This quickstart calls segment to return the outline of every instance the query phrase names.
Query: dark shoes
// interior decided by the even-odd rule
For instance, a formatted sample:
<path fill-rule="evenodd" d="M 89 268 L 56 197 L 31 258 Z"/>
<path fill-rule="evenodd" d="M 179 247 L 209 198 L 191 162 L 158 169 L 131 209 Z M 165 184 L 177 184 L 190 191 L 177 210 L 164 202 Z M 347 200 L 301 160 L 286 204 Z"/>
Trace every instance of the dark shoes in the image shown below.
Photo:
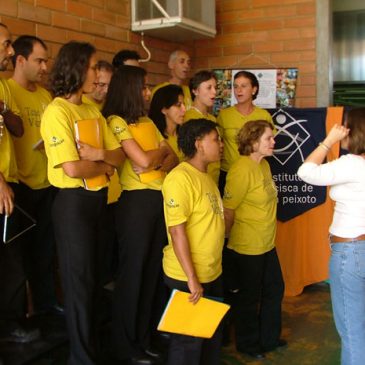
<path fill-rule="evenodd" d="M 130 365 L 152 365 L 156 364 L 156 361 L 150 357 L 146 355 L 147 356 L 141 356 L 133 357 L 130 361 Z"/>
<path fill-rule="evenodd" d="M 44 315 L 55 315 L 64 316 L 65 312 L 64 307 L 57 304 L 56 304 L 54 305 L 53 305 L 44 309 L 41 309 L 34 312 L 33 315 L 37 316 Z"/>
<path fill-rule="evenodd" d="M 277 343 L 275 345 L 268 347 L 263 348 L 263 351 L 266 352 L 270 352 L 276 350 L 278 348 L 284 347 L 287 346 L 287 341 L 283 339 L 279 339 Z"/>
<path fill-rule="evenodd" d="M 13 329 L 8 335 L 0 338 L 0 342 L 11 342 L 24 344 L 29 343 L 36 340 L 40 338 L 40 333 L 39 329 L 26 329 L 22 327 L 18 327 L 14 329 Z"/>
<path fill-rule="evenodd" d="M 254 351 L 250 352 L 245 352 L 237 350 L 240 352 L 246 355 L 248 355 L 248 356 L 257 360 L 260 360 L 265 358 L 265 356 L 263 352 Z"/>

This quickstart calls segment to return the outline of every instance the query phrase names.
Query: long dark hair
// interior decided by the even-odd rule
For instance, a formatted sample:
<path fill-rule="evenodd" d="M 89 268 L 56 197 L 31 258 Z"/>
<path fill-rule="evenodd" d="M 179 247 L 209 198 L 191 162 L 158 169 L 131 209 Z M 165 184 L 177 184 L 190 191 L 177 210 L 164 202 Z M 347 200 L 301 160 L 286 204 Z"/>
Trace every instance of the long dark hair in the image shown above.
<path fill-rule="evenodd" d="M 166 118 L 162 111 L 163 108 L 169 108 L 175 104 L 178 103 L 178 99 L 181 94 L 183 97 L 183 91 L 181 87 L 177 85 L 170 84 L 166 86 L 162 87 L 156 91 L 153 97 L 150 105 L 149 116 L 155 124 L 159 130 L 162 135 L 167 139 L 166 130 Z"/>
<path fill-rule="evenodd" d="M 96 51 L 94 46 L 89 43 L 72 41 L 62 46 L 55 60 L 49 79 L 49 86 L 54 96 L 65 96 L 67 97 L 81 89 L 81 88 L 85 81 L 87 72 L 89 67 L 90 59 Z"/>
<path fill-rule="evenodd" d="M 140 117 L 141 117 L 145 114 L 144 109 L 144 99 L 142 93 L 145 83 L 146 71 L 140 67 L 124 65 L 119 67 L 112 76 L 102 113 L 106 119 L 111 115 L 116 115 L 121 117 L 129 124 L 136 123 Z"/>

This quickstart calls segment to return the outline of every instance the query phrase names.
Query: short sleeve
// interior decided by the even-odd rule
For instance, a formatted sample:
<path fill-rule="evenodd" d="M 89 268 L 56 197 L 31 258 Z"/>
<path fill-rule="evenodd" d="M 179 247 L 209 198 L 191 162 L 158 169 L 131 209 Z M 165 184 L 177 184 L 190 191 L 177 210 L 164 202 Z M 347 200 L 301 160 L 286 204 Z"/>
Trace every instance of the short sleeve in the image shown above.
<path fill-rule="evenodd" d="M 107 150 L 112 150 L 120 148 L 120 145 L 118 141 L 110 128 L 109 128 L 105 119 L 103 116 L 100 116 L 100 122 L 102 127 L 104 143 L 104 148 Z"/>
<path fill-rule="evenodd" d="M 133 139 L 133 137 L 131 133 L 125 120 L 118 116 L 114 115 L 113 115 L 109 117 L 107 121 L 110 129 L 117 140 L 120 144 L 123 140 Z"/>
<path fill-rule="evenodd" d="M 186 178 L 183 173 L 177 173 L 171 172 L 167 177 L 164 182 L 162 187 L 162 191 L 164 199 L 164 205 L 165 217 L 166 223 L 168 227 L 175 226 L 183 223 L 187 221 L 192 211 L 192 204 L 191 189 L 188 188 L 188 182 Z"/>
<path fill-rule="evenodd" d="M 72 118 L 65 109 L 50 104 L 46 109 L 42 117 L 41 126 L 41 132 L 45 145 L 46 143 L 49 155 L 48 157 L 53 167 L 56 167 L 66 162 L 79 160 L 79 156 L 77 151 L 73 129 L 71 128 Z"/>

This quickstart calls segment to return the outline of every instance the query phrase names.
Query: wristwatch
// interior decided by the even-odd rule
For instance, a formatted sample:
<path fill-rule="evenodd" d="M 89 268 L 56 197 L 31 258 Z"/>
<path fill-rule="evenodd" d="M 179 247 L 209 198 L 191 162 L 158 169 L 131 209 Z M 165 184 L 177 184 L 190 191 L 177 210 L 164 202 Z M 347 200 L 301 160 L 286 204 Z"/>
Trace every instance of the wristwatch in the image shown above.
<path fill-rule="evenodd" d="M 1 112 L 2 116 L 3 115 L 8 111 L 8 107 L 5 101 L 3 101 L 3 108 Z"/>

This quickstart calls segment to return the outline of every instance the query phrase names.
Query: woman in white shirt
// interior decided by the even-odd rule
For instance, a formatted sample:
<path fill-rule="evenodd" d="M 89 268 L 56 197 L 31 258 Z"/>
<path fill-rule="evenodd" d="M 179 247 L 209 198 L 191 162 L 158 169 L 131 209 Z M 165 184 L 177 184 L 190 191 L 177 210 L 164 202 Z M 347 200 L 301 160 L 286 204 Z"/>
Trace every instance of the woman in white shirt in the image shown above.
<path fill-rule="evenodd" d="M 346 126 L 335 125 L 324 140 L 307 158 L 297 172 L 299 177 L 306 182 L 314 185 L 331 186 L 330 193 L 331 199 L 335 201 L 333 220 L 329 230 L 331 247 L 330 272 L 331 295 L 335 322 L 341 339 L 342 348 L 341 353 L 341 365 L 357 365 L 363 363 L 365 356 L 365 108 L 350 110 L 346 122 Z M 341 140 L 341 147 L 347 149 L 349 153 L 334 161 L 322 164 L 332 146 Z"/>

